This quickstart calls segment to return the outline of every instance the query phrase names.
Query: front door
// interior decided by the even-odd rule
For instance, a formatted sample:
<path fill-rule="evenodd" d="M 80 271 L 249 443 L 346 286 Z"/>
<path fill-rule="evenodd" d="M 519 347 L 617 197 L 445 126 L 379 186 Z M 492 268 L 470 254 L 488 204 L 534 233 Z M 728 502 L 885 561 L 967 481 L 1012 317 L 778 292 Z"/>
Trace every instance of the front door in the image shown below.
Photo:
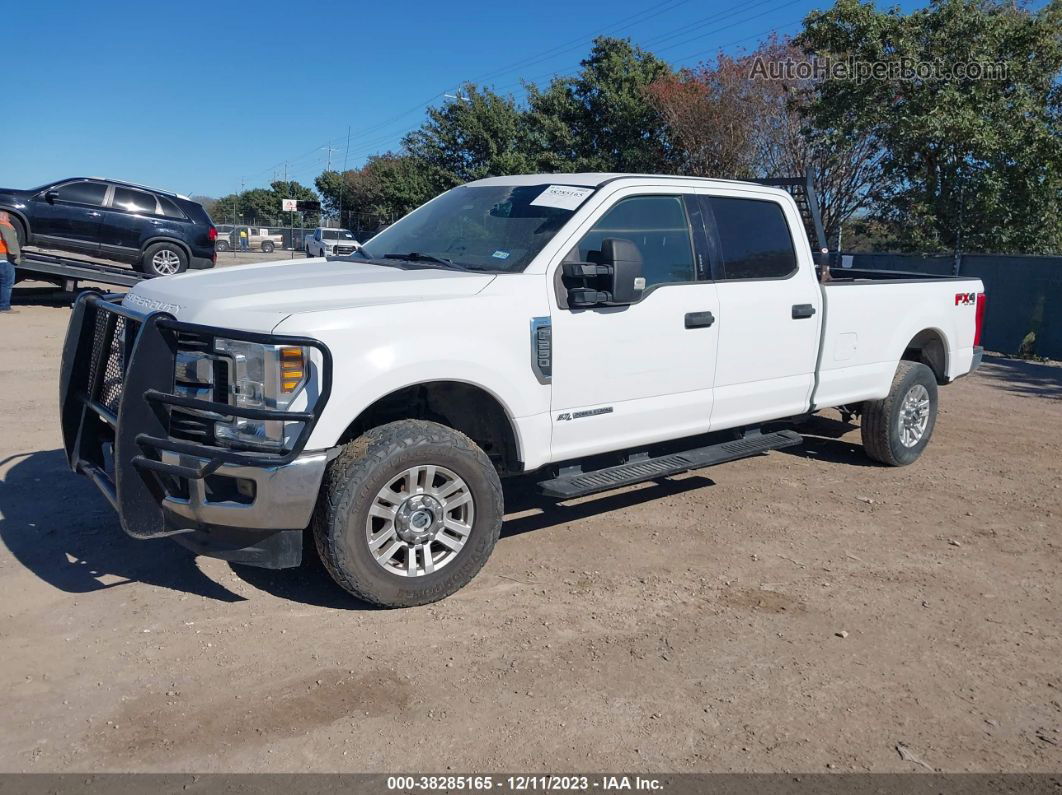
<path fill-rule="evenodd" d="M 553 313 L 552 432 L 552 461 L 557 461 L 699 433 L 709 428 L 717 335 L 714 320 L 718 313 L 715 283 L 703 280 L 693 243 L 693 231 L 702 234 L 697 203 L 691 196 L 660 194 L 621 197 L 584 235 L 568 259 L 591 262 L 606 237 L 632 240 L 641 252 L 646 286 L 640 300 L 634 305 L 573 310 L 564 308 L 562 295 Z"/>
<path fill-rule="evenodd" d="M 54 187 L 54 198 L 50 202 L 43 192 L 34 199 L 32 231 L 35 244 L 44 247 L 53 247 L 65 250 L 75 249 L 89 253 L 97 253 L 99 246 L 98 236 L 102 217 L 102 209 L 108 188 L 107 184 L 88 180 L 77 180 Z"/>

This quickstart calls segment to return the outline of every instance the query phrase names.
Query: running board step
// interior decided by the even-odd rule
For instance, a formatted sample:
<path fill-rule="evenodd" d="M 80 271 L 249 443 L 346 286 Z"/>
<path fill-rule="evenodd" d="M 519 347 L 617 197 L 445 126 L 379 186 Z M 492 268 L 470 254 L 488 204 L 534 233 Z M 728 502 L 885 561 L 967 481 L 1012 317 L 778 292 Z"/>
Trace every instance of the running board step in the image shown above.
<path fill-rule="evenodd" d="M 544 495 L 562 499 L 568 499 L 727 462 L 782 448 L 799 445 L 803 440 L 799 433 L 788 430 L 763 434 L 754 434 L 735 440 L 653 458 L 649 458 L 590 472 L 579 472 L 542 481 L 538 485 Z"/>

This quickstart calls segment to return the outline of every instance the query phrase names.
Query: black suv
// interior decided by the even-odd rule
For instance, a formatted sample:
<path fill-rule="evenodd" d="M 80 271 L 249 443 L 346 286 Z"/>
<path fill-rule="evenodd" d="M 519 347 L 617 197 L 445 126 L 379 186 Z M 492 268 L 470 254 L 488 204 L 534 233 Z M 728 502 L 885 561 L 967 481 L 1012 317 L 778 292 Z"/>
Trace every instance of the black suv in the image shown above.
<path fill-rule="evenodd" d="M 9 212 L 20 240 L 27 245 L 87 254 L 130 263 L 149 276 L 171 275 L 189 269 L 212 268 L 216 262 L 215 245 L 217 230 L 202 205 L 179 195 L 121 182 L 92 178 L 70 178 L 29 190 L 0 189 L 0 208 Z"/>

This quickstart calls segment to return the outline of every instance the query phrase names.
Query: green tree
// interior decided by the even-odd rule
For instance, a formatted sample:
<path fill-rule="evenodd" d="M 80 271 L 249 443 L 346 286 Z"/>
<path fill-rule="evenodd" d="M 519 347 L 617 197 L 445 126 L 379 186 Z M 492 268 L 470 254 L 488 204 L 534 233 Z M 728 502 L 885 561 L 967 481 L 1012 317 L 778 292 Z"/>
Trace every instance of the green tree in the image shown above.
<path fill-rule="evenodd" d="M 279 180 L 272 182 L 270 188 L 252 188 L 237 194 L 231 194 L 215 200 L 213 209 L 210 213 L 215 223 L 232 224 L 278 225 L 285 226 L 290 222 L 289 214 L 282 212 L 282 198 L 317 201 L 318 197 L 311 189 L 296 182 Z M 307 225 L 315 225 L 319 222 L 317 213 L 304 215 L 303 221 Z"/>
<path fill-rule="evenodd" d="M 422 160 L 407 154 L 387 154 L 371 156 L 363 167 L 344 172 L 326 171 L 317 178 L 315 184 L 330 215 L 340 218 L 343 225 L 362 232 L 371 231 L 381 225 L 389 223 L 435 196 L 439 191 L 437 184 L 428 177 L 428 169 Z"/>
<path fill-rule="evenodd" d="M 523 173 L 531 169 L 533 161 L 528 155 L 524 114 L 513 98 L 466 83 L 459 91 L 458 96 L 441 106 L 428 109 L 428 118 L 419 129 L 407 135 L 403 141 L 404 151 L 424 165 L 426 177 L 439 192 L 465 182 L 489 176 Z"/>
<path fill-rule="evenodd" d="M 838 0 L 831 10 L 811 13 L 797 42 L 811 55 L 839 60 L 852 58 L 866 64 L 885 63 L 897 72 L 908 66 L 916 75 L 938 70 L 935 77 L 823 80 L 808 111 L 812 124 L 837 136 L 870 135 L 880 144 L 885 185 L 876 194 L 875 216 L 889 228 L 904 231 L 895 244 L 911 250 L 1056 252 L 1062 250 L 1062 40 L 1062 0 L 1051 0 L 1037 11 L 990 0 L 932 0 L 929 5 L 906 16 L 897 10 L 879 11 L 869 2 Z M 995 74 L 973 75 L 964 64 L 990 64 Z"/>
<path fill-rule="evenodd" d="M 530 150 L 538 163 L 566 171 L 579 170 L 622 171 L 653 173 L 668 170 L 674 159 L 664 116 L 648 99 L 647 92 L 653 82 L 673 74 L 670 65 L 626 40 L 599 36 L 594 42 L 589 56 L 581 62 L 581 71 L 573 77 L 556 78 L 544 90 L 528 85 L 529 99 Z"/>

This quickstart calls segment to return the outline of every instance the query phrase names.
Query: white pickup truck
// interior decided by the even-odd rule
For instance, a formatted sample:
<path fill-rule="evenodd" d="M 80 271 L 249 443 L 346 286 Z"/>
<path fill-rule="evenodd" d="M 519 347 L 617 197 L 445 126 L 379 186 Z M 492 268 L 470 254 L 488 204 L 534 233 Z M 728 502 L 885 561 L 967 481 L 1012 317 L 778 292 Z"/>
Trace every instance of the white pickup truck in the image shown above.
<path fill-rule="evenodd" d="M 360 245 L 351 231 L 345 229 L 319 227 L 304 237 L 304 247 L 308 258 L 330 256 L 341 256 L 353 253 Z"/>
<path fill-rule="evenodd" d="M 83 295 L 75 306 L 64 351 L 61 389 L 63 430 L 71 467 L 92 479 L 117 510 L 124 530 L 139 538 L 169 535 L 199 553 L 261 566 L 286 568 L 301 563 L 303 532 L 311 526 L 321 558 L 340 586 L 361 598 L 385 606 L 414 606 L 443 598 L 469 582 L 491 554 L 503 520 L 503 477 L 533 477 L 546 495 L 563 500 L 801 443 L 791 425 L 826 407 L 860 418 L 867 455 L 894 467 L 915 461 L 929 442 L 937 415 L 938 388 L 977 368 L 984 295 L 979 280 L 844 271 L 822 284 L 794 200 L 785 191 L 746 183 L 678 177 L 595 174 L 558 174 L 490 178 L 452 189 L 383 231 L 348 258 L 267 263 L 145 281 L 124 296 Z"/>

